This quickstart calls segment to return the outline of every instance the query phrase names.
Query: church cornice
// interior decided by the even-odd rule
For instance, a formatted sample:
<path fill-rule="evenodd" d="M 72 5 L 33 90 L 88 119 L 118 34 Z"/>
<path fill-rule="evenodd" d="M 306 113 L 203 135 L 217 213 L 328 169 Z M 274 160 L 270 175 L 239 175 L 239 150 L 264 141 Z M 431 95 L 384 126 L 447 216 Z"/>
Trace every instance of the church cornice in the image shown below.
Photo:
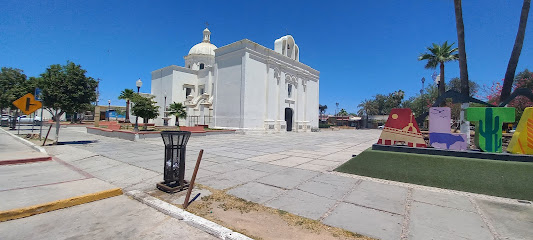
<path fill-rule="evenodd" d="M 234 52 L 241 50 L 251 53 L 260 57 L 264 60 L 270 63 L 275 64 L 282 65 L 295 71 L 302 72 L 308 72 L 309 75 L 314 76 L 318 79 L 320 71 L 314 69 L 309 66 L 285 56 L 261 45 L 247 39 L 244 39 L 239 41 L 219 48 L 215 50 L 215 57 L 220 57 L 224 55 L 229 53 Z"/>
<path fill-rule="evenodd" d="M 182 67 L 175 65 L 171 65 L 169 66 L 152 71 L 152 75 L 157 74 L 159 74 L 161 71 L 166 72 L 170 70 L 172 70 L 189 73 L 193 74 L 197 74 L 198 72 L 197 70 L 193 70 L 189 68 Z M 172 74 L 172 71 L 171 71 L 167 74 L 162 74 L 166 76 L 167 75 Z"/>
<path fill-rule="evenodd" d="M 276 59 L 264 54 L 262 54 L 256 51 L 250 50 L 246 51 L 250 54 L 250 58 L 263 62 L 267 63 L 270 67 L 277 68 L 283 72 L 289 73 L 303 78 L 304 77 L 316 82 L 319 78 L 319 76 L 314 74 L 313 73 L 306 70 L 290 64 L 285 62 L 279 61 Z"/>

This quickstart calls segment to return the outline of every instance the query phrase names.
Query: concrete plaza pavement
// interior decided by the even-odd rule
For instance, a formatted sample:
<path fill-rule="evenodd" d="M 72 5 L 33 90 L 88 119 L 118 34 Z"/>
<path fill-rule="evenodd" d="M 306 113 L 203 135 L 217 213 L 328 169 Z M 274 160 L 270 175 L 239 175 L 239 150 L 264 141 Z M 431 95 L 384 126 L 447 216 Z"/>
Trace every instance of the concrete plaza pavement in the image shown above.
<path fill-rule="evenodd" d="M 0 223 L 0 230 L 3 239 L 127 239 L 218 239 L 209 234 L 188 225 L 126 196 L 115 197 L 58 210 L 29 217 Z"/>
<path fill-rule="evenodd" d="M 0 222 L 0 239 L 92 239 L 96 238 L 109 239 L 216 239 L 213 236 L 125 196 L 118 196 L 22 218 Z M 93 176 L 86 172 L 57 158 L 43 161 L 19 163 L 27 158 L 44 157 L 48 154 L 40 152 L 11 135 L 7 133 L 4 129 L 0 129 L 0 164 L 0 177 L 0 211 L 2 217 L 19 216 L 28 213 L 34 214 L 49 206 L 60 205 L 62 201 L 67 202 L 76 197 L 83 196 L 95 199 L 98 193 L 115 189 L 116 186 Z"/>
<path fill-rule="evenodd" d="M 26 159 L 36 159 L 41 158 L 48 157 L 48 154 L 39 151 L 23 143 L 21 139 L 16 139 L 11 136 L 6 130 L 0 129 L 0 145 L 0 165 L 9 161 L 14 161 Z"/>
<path fill-rule="evenodd" d="M 343 130 L 306 133 L 195 136 L 191 137 L 187 146 L 187 177 L 190 177 L 199 149 L 205 150 L 197 182 L 218 189 L 224 189 L 235 196 L 322 222 L 326 224 L 380 239 L 527 239 L 533 236 L 533 208 L 531 204 L 521 203 L 516 200 L 440 189 L 333 172 L 331 170 L 350 159 L 353 154 L 358 154 L 376 142 L 380 134 L 380 130 Z M 46 147 L 47 151 L 61 159 L 107 182 L 128 190 L 153 191 L 156 182 L 162 181 L 163 161 L 163 144 L 161 139 L 157 138 L 134 142 L 88 134 L 82 127 L 67 127 L 60 134 L 60 140 L 73 144 Z M 73 141 L 87 141 L 81 145 Z"/>

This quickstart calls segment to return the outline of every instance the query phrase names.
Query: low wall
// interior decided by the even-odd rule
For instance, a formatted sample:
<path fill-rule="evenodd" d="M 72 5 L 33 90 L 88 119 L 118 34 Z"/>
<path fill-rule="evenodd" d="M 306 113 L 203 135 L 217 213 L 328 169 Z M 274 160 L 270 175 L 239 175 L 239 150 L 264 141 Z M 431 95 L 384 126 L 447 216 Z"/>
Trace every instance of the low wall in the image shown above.
<path fill-rule="evenodd" d="M 476 151 L 471 150 L 467 151 L 448 150 L 433 148 L 419 148 L 403 146 L 393 145 L 387 145 L 375 144 L 372 146 L 372 150 L 387 151 L 408 153 L 433 155 L 446 156 L 458 157 L 473 158 L 485 159 L 490 160 L 509 161 L 522 162 L 533 162 L 533 156 L 529 155 L 516 154 L 502 153 L 495 153 Z"/>
<path fill-rule="evenodd" d="M 117 130 L 112 130 L 104 128 L 94 127 L 86 127 L 87 133 L 109 137 L 117 138 L 127 140 L 134 141 L 142 139 L 153 138 L 161 138 L 160 131 L 146 132 L 140 132 L 136 133 L 131 131 Z M 202 136 L 222 134 L 234 134 L 236 130 L 206 130 L 206 133 L 192 133 L 191 136 Z"/>

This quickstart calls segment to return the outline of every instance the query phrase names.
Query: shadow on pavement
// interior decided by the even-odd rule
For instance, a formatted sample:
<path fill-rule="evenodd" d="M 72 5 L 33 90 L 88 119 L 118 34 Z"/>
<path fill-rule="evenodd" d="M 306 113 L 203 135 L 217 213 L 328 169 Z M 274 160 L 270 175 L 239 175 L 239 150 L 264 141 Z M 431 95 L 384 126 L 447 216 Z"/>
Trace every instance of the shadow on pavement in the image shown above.
<path fill-rule="evenodd" d="M 57 146 L 58 145 L 70 145 L 87 144 L 99 142 L 96 140 L 88 140 L 86 141 L 70 141 L 58 142 Z"/>

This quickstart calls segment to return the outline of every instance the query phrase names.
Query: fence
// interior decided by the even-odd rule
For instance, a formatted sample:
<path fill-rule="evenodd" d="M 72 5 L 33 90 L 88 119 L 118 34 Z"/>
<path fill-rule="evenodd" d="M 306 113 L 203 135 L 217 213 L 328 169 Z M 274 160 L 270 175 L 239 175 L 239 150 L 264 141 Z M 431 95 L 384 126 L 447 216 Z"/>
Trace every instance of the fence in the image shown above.
<path fill-rule="evenodd" d="M 204 125 L 210 125 L 212 121 L 212 116 L 202 116 L 204 117 L 198 116 L 188 116 L 188 120 L 189 126 Z"/>

